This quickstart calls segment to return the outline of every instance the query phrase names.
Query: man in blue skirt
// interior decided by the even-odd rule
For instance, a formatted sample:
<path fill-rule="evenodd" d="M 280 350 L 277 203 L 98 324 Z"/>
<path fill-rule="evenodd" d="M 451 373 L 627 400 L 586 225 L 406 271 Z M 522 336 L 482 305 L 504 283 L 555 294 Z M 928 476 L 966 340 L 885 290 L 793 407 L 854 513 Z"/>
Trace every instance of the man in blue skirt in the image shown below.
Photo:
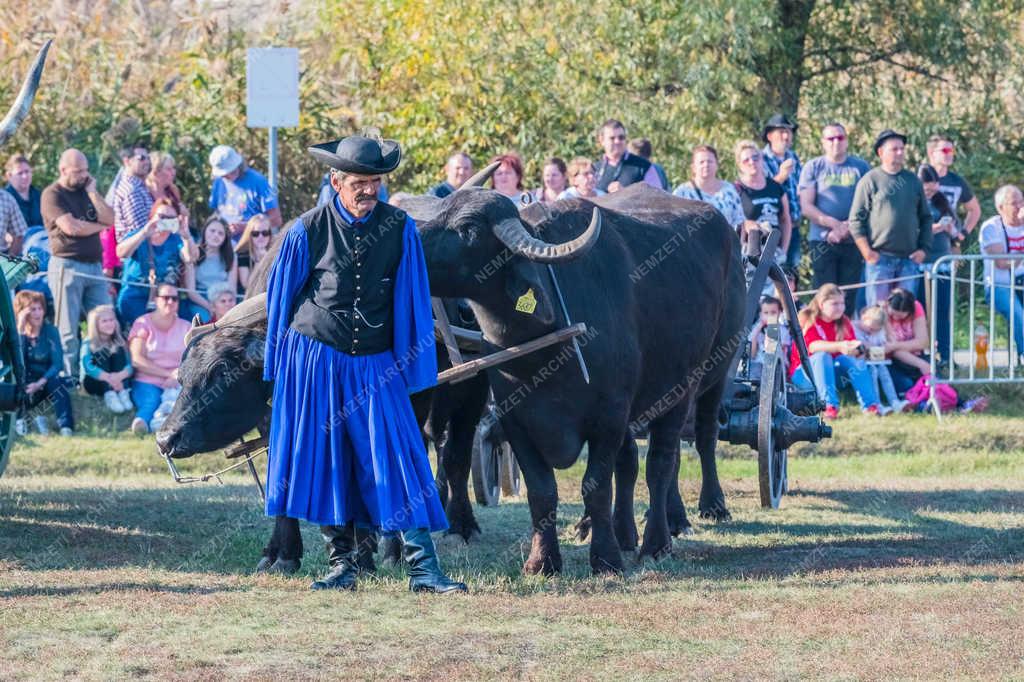
<path fill-rule="evenodd" d="M 402 211 L 377 199 L 382 177 L 399 166 L 401 151 L 397 142 L 354 136 L 309 148 L 311 155 L 328 165 L 335 195 L 327 204 L 303 214 L 286 233 L 270 272 L 267 288 L 268 327 L 264 379 L 275 381 L 270 438 L 266 514 L 304 519 L 321 525 L 331 572 L 311 585 L 312 589 L 355 589 L 358 568 L 354 532 L 355 525 L 402 533 L 411 591 L 466 592 L 465 584 L 451 580 L 441 571 L 429 532 L 448 528 L 409 395 L 435 384 L 437 372 L 429 288 L 422 248 L 413 220 Z"/>

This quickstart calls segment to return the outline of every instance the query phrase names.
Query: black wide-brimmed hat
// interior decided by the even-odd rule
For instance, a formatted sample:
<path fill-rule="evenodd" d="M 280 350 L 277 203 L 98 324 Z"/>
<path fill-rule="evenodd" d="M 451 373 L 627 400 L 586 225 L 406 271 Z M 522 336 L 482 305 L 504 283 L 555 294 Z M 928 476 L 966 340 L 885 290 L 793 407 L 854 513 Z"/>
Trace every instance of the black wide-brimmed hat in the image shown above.
<path fill-rule="evenodd" d="M 771 116 L 765 124 L 762 134 L 762 141 L 767 142 L 767 136 L 770 131 L 774 129 L 783 128 L 789 129 L 795 134 L 799 126 L 793 122 L 784 114 L 778 113 Z"/>
<path fill-rule="evenodd" d="M 401 148 L 395 140 L 380 140 L 357 135 L 317 145 L 308 148 L 309 153 L 316 159 L 340 171 L 361 175 L 381 175 L 389 173 L 396 169 L 401 160 Z"/>
<path fill-rule="evenodd" d="M 892 138 L 900 139 L 905 145 L 907 142 L 907 137 L 891 129 L 884 129 L 876 138 L 873 148 L 874 152 L 877 154 L 880 147 L 889 139 L 894 139 Z"/>

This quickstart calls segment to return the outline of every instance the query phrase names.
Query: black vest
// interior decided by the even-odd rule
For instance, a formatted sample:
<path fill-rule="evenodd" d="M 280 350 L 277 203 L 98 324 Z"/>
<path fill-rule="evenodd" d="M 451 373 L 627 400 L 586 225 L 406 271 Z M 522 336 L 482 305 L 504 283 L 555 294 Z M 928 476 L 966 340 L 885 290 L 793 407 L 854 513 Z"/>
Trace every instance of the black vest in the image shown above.
<path fill-rule="evenodd" d="M 641 157 L 627 153 L 616 166 L 611 166 L 603 155 L 597 164 L 597 176 L 596 187 L 606 192 L 609 185 L 617 180 L 623 188 L 641 181 L 651 166 L 649 161 Z"/>
<path fill-rule="evenodd" d="M 393 305 L 395 278 L 403 252 L 403 239 L 406 213 L 383 202 L 378 203 L 366 222 L 352 225 L 341 216 L 333 201 L 302 216 L 309 244 L 310 270 L 306 283 L 294 301 L 290 325 L 292 329 L 349 355 L 363 355 L 380 353 L 393 347 Z"/>

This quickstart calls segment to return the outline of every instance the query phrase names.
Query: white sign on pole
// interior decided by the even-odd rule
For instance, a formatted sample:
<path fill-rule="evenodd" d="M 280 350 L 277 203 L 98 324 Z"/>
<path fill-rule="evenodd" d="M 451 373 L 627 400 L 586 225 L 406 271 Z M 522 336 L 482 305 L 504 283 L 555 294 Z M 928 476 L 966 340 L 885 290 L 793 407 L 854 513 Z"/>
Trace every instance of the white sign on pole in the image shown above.
<path fill-rule="evenodd" d="M 299 53 L 297 48 L 248 48 L 247 53 L 247 125 L 251 127 L 297 127 L 299 123 Z"/>

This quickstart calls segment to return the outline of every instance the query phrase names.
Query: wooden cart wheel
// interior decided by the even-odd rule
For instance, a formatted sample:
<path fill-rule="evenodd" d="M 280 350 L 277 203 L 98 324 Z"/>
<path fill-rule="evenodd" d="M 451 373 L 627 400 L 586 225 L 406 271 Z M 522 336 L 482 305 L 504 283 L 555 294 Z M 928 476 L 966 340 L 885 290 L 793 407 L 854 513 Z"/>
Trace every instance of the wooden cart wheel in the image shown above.
<path fill-rule="evenodd" d="M 496 506 L 499 502 L 501 486 L 502 443 L 495 443 L 490 433 L 494 423 L 488 419 L 484 419 L 478 424 L 474 438 L 471 463 L 471 470 L 475 497 L 478 504 L 485 506 Z"/>
<path fill-rule="evenodd" d="M 503 440 L 500 445 L 501 453 L 501 465 L 500 469 L 501 481 L 501 494 L 507 497 L 515 497 L 520 495 L 521 489 L 521 481 L 520 470 L 514 454 L 509 443 Z"/>
<path fill-rule="evenodd" d="M 759 483 L 761 504 L 763 508 L 777 509 L 787 488 L 787 451 L 778 447 L 777 434 L 774 417 L 777 406 L 786 406 L 786 398 L 784 365 L 781 359 L 776 353 L 765 358 L 759 390 L 758 443 Z"/>

